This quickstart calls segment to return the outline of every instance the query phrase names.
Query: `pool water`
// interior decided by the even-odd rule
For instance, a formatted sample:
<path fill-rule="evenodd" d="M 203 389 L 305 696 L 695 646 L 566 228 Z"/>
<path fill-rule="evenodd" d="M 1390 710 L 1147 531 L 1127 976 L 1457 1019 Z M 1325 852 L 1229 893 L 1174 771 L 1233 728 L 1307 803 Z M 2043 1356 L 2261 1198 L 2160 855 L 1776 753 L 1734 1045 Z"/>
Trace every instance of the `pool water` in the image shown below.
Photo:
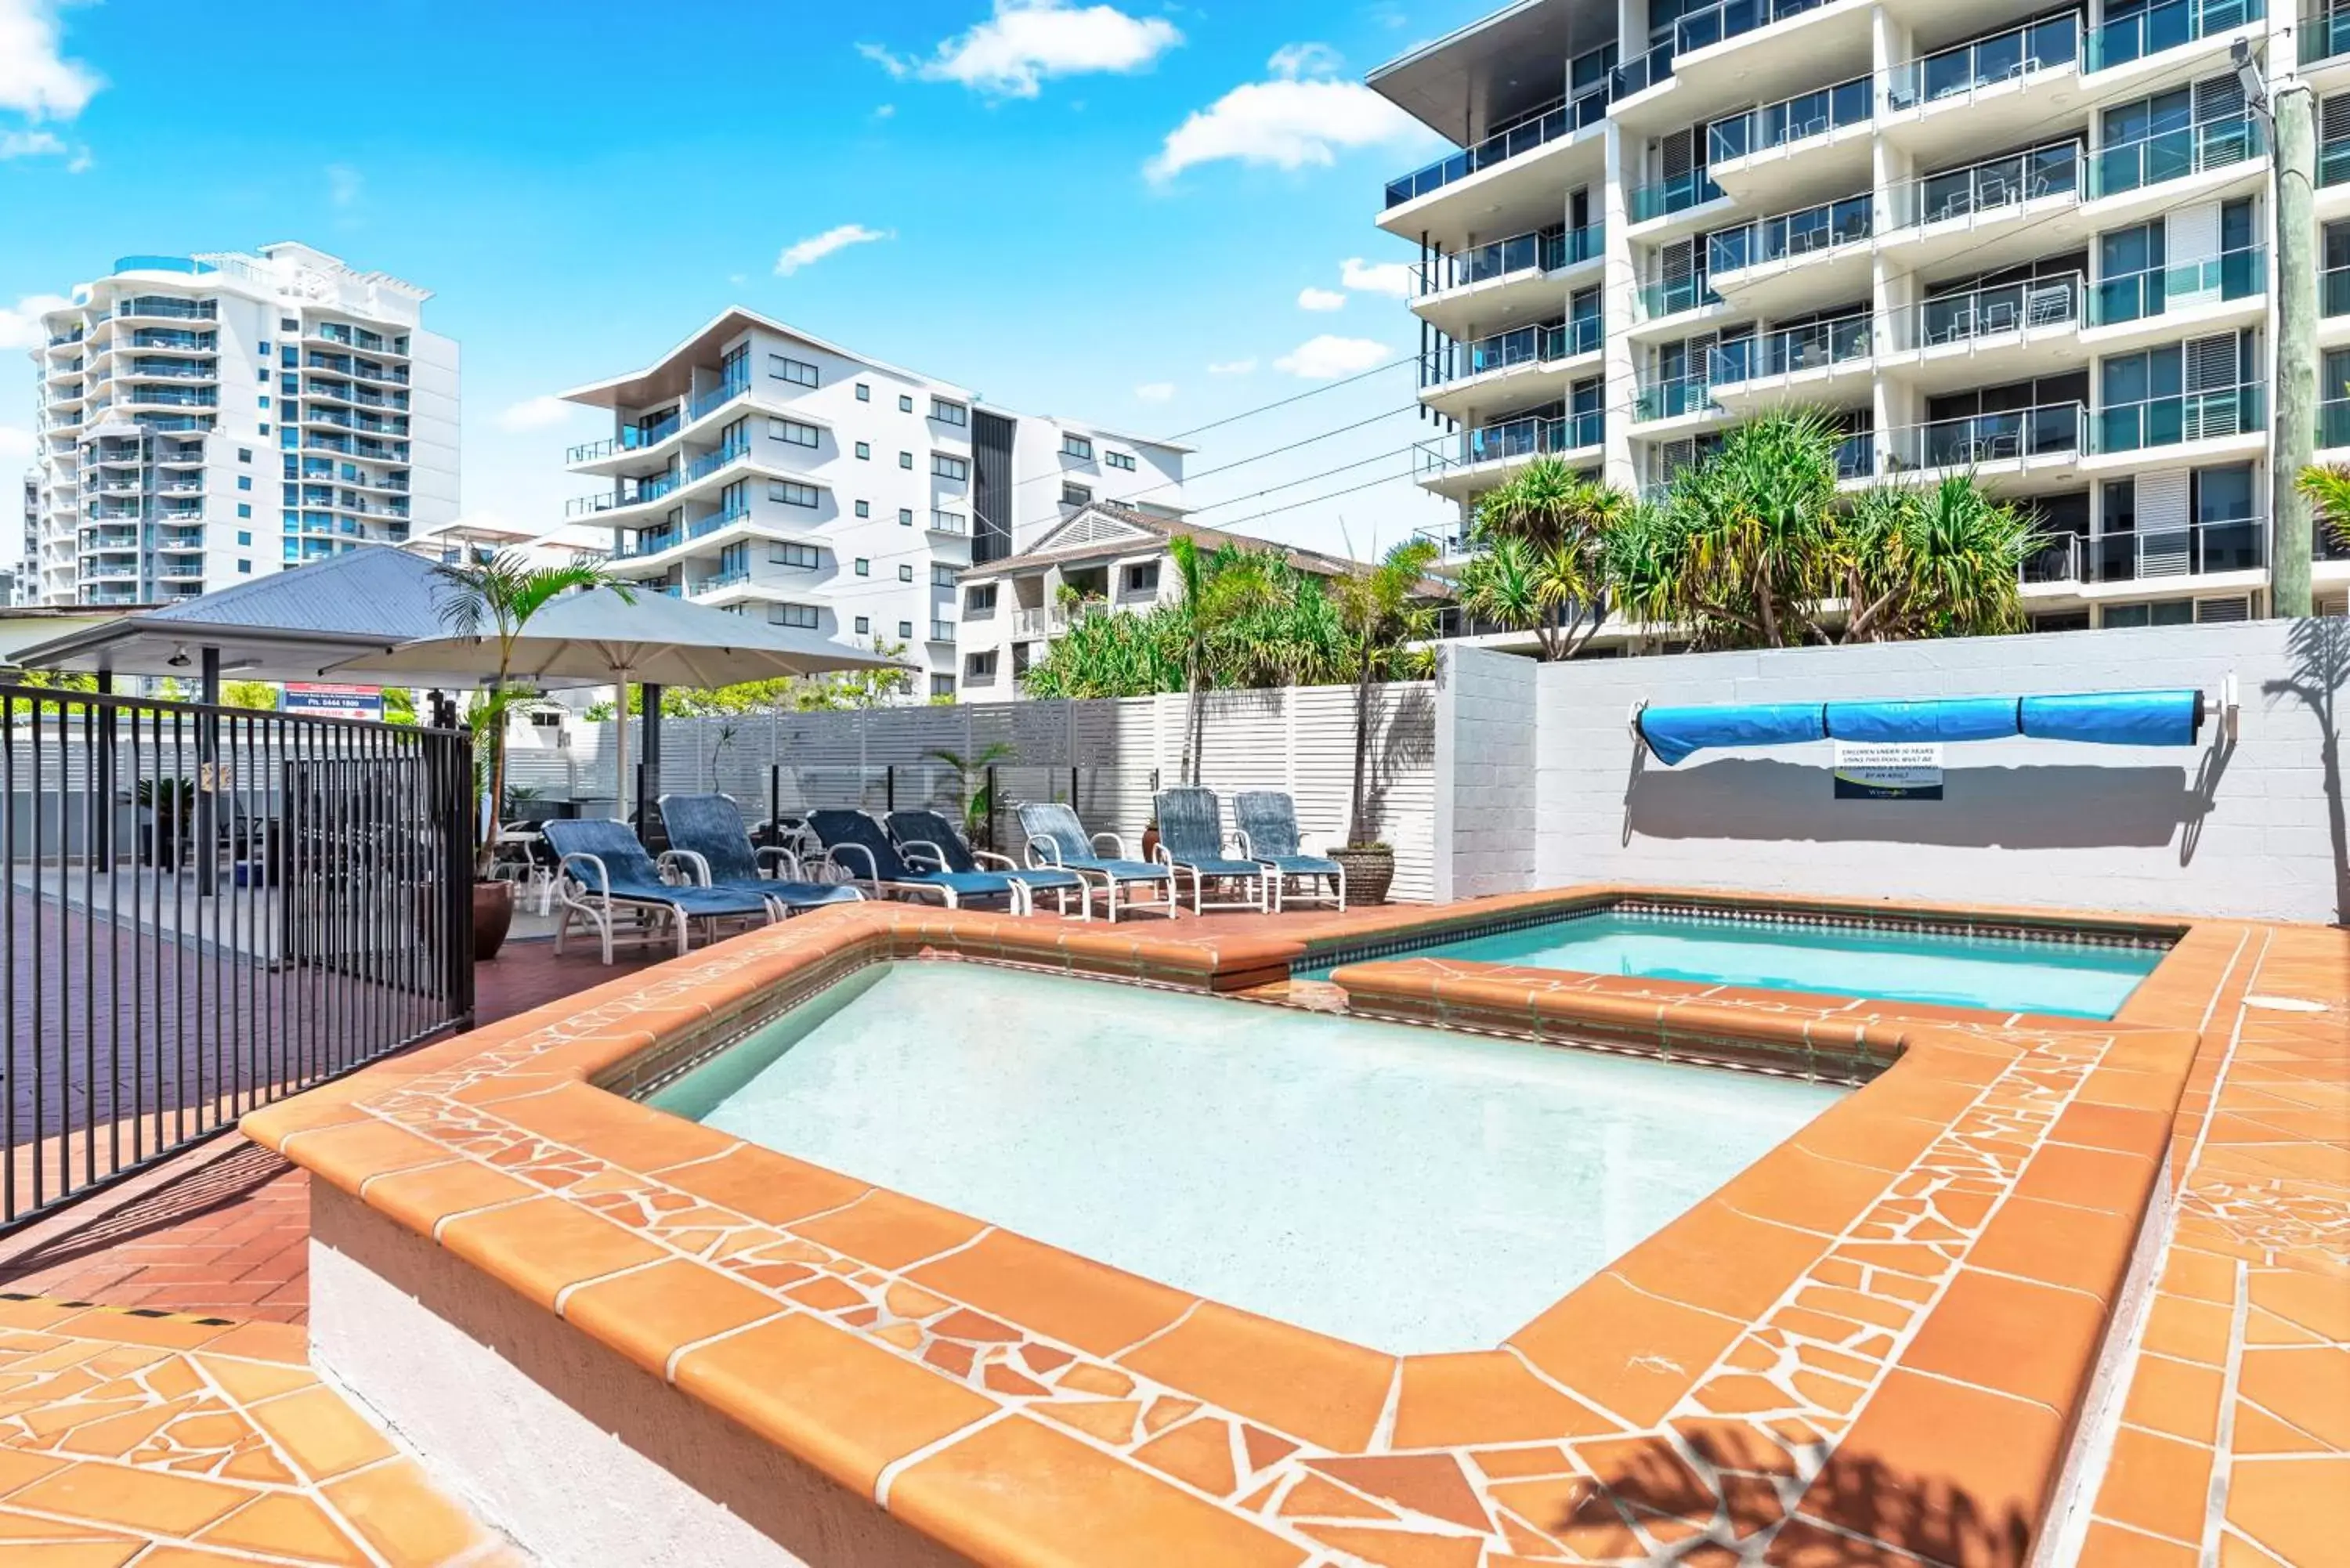
<path fill-rule="evenodd" d="M 1801 1127 L 1846 1091 L 1803 1082 L 1475 1038 L 1220 999 L 961 963 L 910 961 L 859 971 L 652 1096 L 653 1104 L 775 1149 L 938 1204 L 1186 1291 L 1395 1354 L 1489 1348 Z"/>
<path fill-rule="evenodd" d="M 1792 922 L 1731 922 L 1684 916 L 1598 913 L 1483 936 L 1440 942 L 1389 956 L 1442 958 L 1607 974 L 1974 1007 L 2006 1013 L 2023 1012 L 2108 1020 L 2165 955 L 2159 949 L 2067 943 L 2005 936 L 1948 936 L 1883 929 L 1818 927 Z M 1331 968 L 1300 971 L 1305 978 L 1327 978 Z"/>

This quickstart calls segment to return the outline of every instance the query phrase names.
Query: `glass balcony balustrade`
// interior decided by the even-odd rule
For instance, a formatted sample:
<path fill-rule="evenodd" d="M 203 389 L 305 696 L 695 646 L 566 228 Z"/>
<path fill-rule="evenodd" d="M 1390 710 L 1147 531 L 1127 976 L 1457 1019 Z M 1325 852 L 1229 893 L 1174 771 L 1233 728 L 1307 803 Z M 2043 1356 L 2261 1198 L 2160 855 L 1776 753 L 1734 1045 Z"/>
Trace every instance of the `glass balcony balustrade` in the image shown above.
<path fill-rule="evenodd" d="M 2350 396 L 2323 401 L 2319 408 L 2317 444 L 2320 448 L 2337 448 L 2350 446 Z"/>
<path fill-rule="evenodd" d="M 2070 66 L 2080 58 L 2081 16 L 2070 13 L 2036 21 L 1998 35 L 1903 62 L 1887 72 L 1887 108 L 1897 113 L 1991 87 L 2033 72 Z"/>
<path fill-rule="evenodd" d="M 1424 296 L 1530 270 L 1554 271 L 1594 259 L 1602 253 L 1602 228 L 1596 224 L 1572 231 L 1529 232 L 1453 254 L 1436 256 L 1414 267 L 1419 294 Z"/>
<path fill-rule="evenodd" d="M 2266 291 L 2266 248 L 2255 244 L 2210 257 L 2100 279 L 2088 294 L 2088 325 L 2109 326 L 2260 295 Z"/>
<path fill-rule="evenodd" d="M 1824 134 L 1836 129 L 1866 122 L 1873 118 L 1873 78 L 1864 76 L 1798 95 L 1711 123 L 1708 128 L 1709 164 L 1717 165 Z"/>
<path fill-rule="evenodd" d="M 2271 147 L 2265 128 L 2251 115 L 2189 126 L 2100 148 L 2089 162 L 2085 196 L 2096 199 L 2249 161 L 2267 154 Z"/>
<path fill-rule="evenodd" d="M 2102 584 L 2139 581 L 2195 574 L 2256 571 L 2266 566 L 2269 530 L 2265 517 L 2202 520 L 2181 525 L 2108 535 L 2079 541 L 2085 581 Z"/>
<path fill-rule="evenodd" d="M 2076 272 L 2014 283 L 1983 286 L 1934 296 L 1921 302 L 1910 315 L 1912 346 L 1933 347 L 2014 333 L 2077 325 L 2082 316 L 2086 280 Z"/>
<path fill-rule="evenodd" d="M 2134 14 L 2108 20 L 2089 34 L 2084 52 L 2085 69 L 2091 72 L 2116 67 L 2263 17 L 2263 0 L 2169 0 Z"/>
<path fill-rule="evenodd" d="M 1627 203 L 1632 223 L 1642 223 L 1722 198 L 1723 192 L 1702 167 L 1633 188 Z"/>
<path fill-rule="evenodd" d="M 1433 458 L 1435 466 L 1468 465 L 1547 453 L 1558 453 L 1596 447 L 1604 438 L 1604 412 L 1596 410 L 1562 417 L 1528 417 L 1462 431 L 1448 439 L 1421 444 L 1422 458 Z"/>
<path fill-rule="evenodd" d="M 2350 5 L 2340 7 L 2303 13 L 2298 26 L 2298 61 L 2306 67 L 2350 52 Z"/>
<path fill-rule="evenodd" d="M 1891 232 L 1998 212 L 2046 197 L 2077 193 L 2082 181 L 2083 148 L 2079 141 L 2067 140 L 1956 169 L 1897 182 L 1887 190 L 1888 228 Z"/>
<path fill-rule="evenodd" d="M 1556 361 L 1599 349 L 1604 339 L 1604 321 L 1592 315 L 1562 324 L 1525 327 L 1469 343 L 1451 343 L 1431 351 L 1423 359 L 1423 385 L 1433 386 L 1518 366 Z"/>
<path fill-rule="evenodd" d="M 751 383 L 746 376 L 727 380 L 719 387 L 697 395 L 689 403 L 688 420 L 698 420 L 748 392 Z"/>
<path fill-rule="evenodd" d="M 2321 142 L 2318 161 L 2320 187 L 2329 187 L 2350 181 L 2350 138 Z"/>
<path fill-rule="evenodd" d="M 1755 266 L 1793 260 L 1866 240 L 1873 232 L 1873 200 L 1868 194 L 1859 194 L 1762 219 L 1734 229 L 1717 231 L 1707 235 L 1707 270 L 1711 278 Z"/>
<path fill-rule="evenodd" d="M 1610 84 L 1603 80 L 1538 108 L 1497 129 L 1474 146 L 1387 182 L 1385 205 L 1390 208 L 1425 195 L 1603 120 L 1610 97 Z"/>
<path fill-rule="evenodd" d="M 1721 411 L 1710 396 L 1716 379 L 1701 373 L 1647 383 L 1637 390 L 1633 417 L 1637 422 L 1646 422 L 1700 413 Z M 1744 379 L 1743 374 L 1730 379 Z"/>
<path fill-rule="evenodd" d="M 2264 388 L 2256 382 L 2235 387 L 2175 394 L 2107 405 L 2097 410 L 2092 429 L 2097 453 L 2119 453 L 2178 443 L 2257 433 L 2264 428 Z"/>
<path fill-rule="evenodd" d="M 2085 405 L 2073 401 L 1943 420 L 1898 428 L 1889 432 L 1885 446 L 1886 467 L 1892 473 L 1942 469 L 1966 469 L 1997 462 L 2079 454 L 2089 448 L 2089 415 Z"/>
<path fill-rule="evenodd" d="M 1715 385 L 1799 373 L 1868 358 L 1873 350 L 1872 317 L 1866 310 L 1833 318 L 1770 329 L 1758 337 L 1752 350 L 1741 357 L 1737 375 L 1715 374 Z"/>

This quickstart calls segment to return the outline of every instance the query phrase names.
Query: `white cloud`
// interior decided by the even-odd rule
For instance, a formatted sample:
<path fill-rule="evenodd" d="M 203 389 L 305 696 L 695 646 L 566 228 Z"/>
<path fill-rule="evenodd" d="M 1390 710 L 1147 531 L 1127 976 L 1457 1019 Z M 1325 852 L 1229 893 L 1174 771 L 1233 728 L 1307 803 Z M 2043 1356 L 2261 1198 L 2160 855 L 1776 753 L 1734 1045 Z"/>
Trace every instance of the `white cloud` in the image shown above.
<path fill-rule="evenodd" d="M 329 201 L 338 209 L 348 209 L 357 204 L 364 192 L 364 179 L 361 173 L 352 166 L 341 162 L 327 165 L 324 171 L 328 180 Z"/>
<path fill-rule="evenodd" d="M 885 120 L 893 117 L 896 111 L 894 103 L 884 102 L 877 106 L 872 112 L 872 118 L 878 120 Z"/>
<path fill-rule="evenodd" d="M 1253 373 L 1258 365 L 1255 358 L 1245 358 L 1240 359 L 1211 363 L 1205 368 L 1210 375 L 1224 376 L 1243 376 Z"/>
<path fill-rule="evenodd" d="M 102 85 L 101 79 L 80 62 L 63 58 L 56 5 L 50 0 L 0 0 L 0 109 L 11 109 L 36 120 L 52 118 L 68 121 L 76 117 Z"/>
<path fill-rule="evenodd" d="M 32 431 L 0 425 L 0 467 L 13 473 L 28 463 L 33 456 L 36 446 L 35 434 Z"/>
<path fill-rule="evenodd" d="M 1045 78 L 1095 73 L 1129 74 L 1149 67 L 1161 53 L 1182 43 L 1181 33 L 1165 18 L 1131 16 L 1105 3 L 1078 6 L 1066 0 L 996 0 L 992 18 L 940 43 L 931 59 L 899 57 L 880 44 L 858 44 L 858 53 L 882 66 L 893 78 L 957 82 L 974 90 L 998 97 L 1035 98 Z"/>
<path fill-rule="evenodd" d="M 546 430 L 565 422 L 581 410 L 562 399 L 550 395 L 540 395 L 512 405 L 500 411 L 494 420 L 499 429 L 513 432 L 527 432 Z"/>
<path fill-rule="evenodd" d="M 66 142 L 50 131 L 0 130 L 0 161 L 19 158 L 64 154 L 68 150 Z"/>
<path fill-rule="evenodd" d="M 0 306 L 0 350 L 31 348 L 46 343 L 46 335 L 40 318 L 44 313 L 69 306 L 70 300 L 52 294 L 23 296 L 14 307 Z"/>
<path fill-rule="evenodd" d="M 1166 137 L 1160 151 L 1145 164 L 1146 177 L 1161 183 L 1192 166 L 1230 159 L 1287 170 L 1332 165 L 1338 151 L 1429 139 L 1433 134 L 1362 83 L 1328 77 L 1337 57 L 1323 45 L 1293 45 L 1277 51 L 1269 61 L 1272 79 L 1237 86 L 1203 110 L 1195 111 Z"/>
<path fill-rule="evenodd" d="M 791 275 L 800 269 L 849 246 L 894 238 L 894 231 L 877 230 L 859 223 L 848 223 L 837 226 L 821 234 L 802 239 L 785 248 L 779 255 L 774 269 L 775 275 Z"/>
<path fill-rule="evenodd" d="M 1342 262 L 1341 283 L 1348 290 L 1380 294 L 1400 298 L 1410 296 L 1412 284 L 1409 264 L 1399 262 L 1373 264 L 1359 258 L 1350 257 Z"/>
<path fill-rule="evenodd" d="M 1134 396 L 1142 402 L 1162 403 L 1171 400 L 1177 389 L 1173 383 L 1161 381 L 1138 385 L 1134 389 Z"/>
<path fill-rule="evenodd" d="M 1343 308 L 1347 302 L 1347 295 L 1336 291 L 1310 286 L 1300 291 L 1295 302 L 1299 308 L 1311 312 L 1333 312 Z"/>
<path fill-rule="evenodd" d="M 1311 339 L 1274 361 L 1274 368 L 1293 376 L 1307 379 L 1333 379 L 1368 370 L 1391 358 L 1388 347 L 1372 340 L 1322 334 Z"/>

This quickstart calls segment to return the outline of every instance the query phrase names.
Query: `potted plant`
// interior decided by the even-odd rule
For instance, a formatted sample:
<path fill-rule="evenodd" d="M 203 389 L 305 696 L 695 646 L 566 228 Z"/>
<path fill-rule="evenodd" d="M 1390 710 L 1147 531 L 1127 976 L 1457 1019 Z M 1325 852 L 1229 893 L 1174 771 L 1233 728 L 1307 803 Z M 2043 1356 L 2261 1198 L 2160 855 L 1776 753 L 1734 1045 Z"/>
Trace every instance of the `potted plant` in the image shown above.
<path fill-rule="evenodd" d="M 505 726 L 509 713 L 519 704 L 536 699 L 508 687 L 515 646 L 533 617 L 549 603 L 571 591 L 610 587 L 627 603 L 634 603 L 632 587 L 589 563 L 536 566 L 518 552 L 506 551 L 478 564 L 446 563 L 435 570 L 444 587 L 440 615 L 453 637 L 494 640 L 497 670 L 471 712 L 477 773 L 477 802 L 502 803 L 507 799 Z M 473 892 L 475 961 L 494 959 L 510 929 L 513 912 L 513 884 L 492 879 L 499 825 L 496 810 L 481 811 L 475 845 Z"/>
<path fill-rule="evenodd" d="M 162 779 L 140 779 L 135 785 L 134 799 L 149 818 L 139 826 L 139 859 L 141 864 L 166 870 L 176 870 L 184 858 L 185 842 L 192 819 L 196 782 L 185 776 Z"/>
<path fill-rule="evenodd" d="M 1393 847 L 1378 838 L 1377 803 L 1370 786 L 1369 753 L 1374 686 L 1378 682 L 1419 673 L 1429 660 L 1421 643 L 1434 633 L 1435 614 L 1423 584 L 1438 552 L 1433 542 L 1416 538 L 1395 547 L 1378 565 L 1334 580 L 1331 590 L 1356 681 L 1355 757 L 1349 820 L 1346 843 L 1330 854 L 1345 869 L 1349 901 L 1371 906 L 1384 902 L 1393 880 Z"/>

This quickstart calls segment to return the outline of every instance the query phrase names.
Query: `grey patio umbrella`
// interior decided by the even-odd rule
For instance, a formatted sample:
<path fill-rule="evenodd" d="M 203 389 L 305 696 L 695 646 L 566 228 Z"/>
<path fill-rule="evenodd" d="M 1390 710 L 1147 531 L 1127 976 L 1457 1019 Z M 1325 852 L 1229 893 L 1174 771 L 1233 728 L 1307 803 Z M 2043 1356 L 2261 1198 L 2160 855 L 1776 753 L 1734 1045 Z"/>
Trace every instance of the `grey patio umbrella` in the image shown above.
<path fill-rule="evenodd" d="M 546 687 L 614 684 L 619 690 L 618 788 L 621 818 L 629 819 L 627 692 L 629 682 L 712 689 L 749 680 L 847 670 L 901 668 L 898 661 L 806 631 L 782 628 L 648 589 L 638 589 L 631 603 L 608 587 L 556 599 L 531 618 L 514 648 L 510 677 Z M 335 667 L 337 674 L 390 678 L 467 672 L 484 678 L 495 675 L 500 653 L 494 636 L 423 638 L 349 659 Z M 648 711 L 646 723 L 657 727 L 658 712 Z"/>

